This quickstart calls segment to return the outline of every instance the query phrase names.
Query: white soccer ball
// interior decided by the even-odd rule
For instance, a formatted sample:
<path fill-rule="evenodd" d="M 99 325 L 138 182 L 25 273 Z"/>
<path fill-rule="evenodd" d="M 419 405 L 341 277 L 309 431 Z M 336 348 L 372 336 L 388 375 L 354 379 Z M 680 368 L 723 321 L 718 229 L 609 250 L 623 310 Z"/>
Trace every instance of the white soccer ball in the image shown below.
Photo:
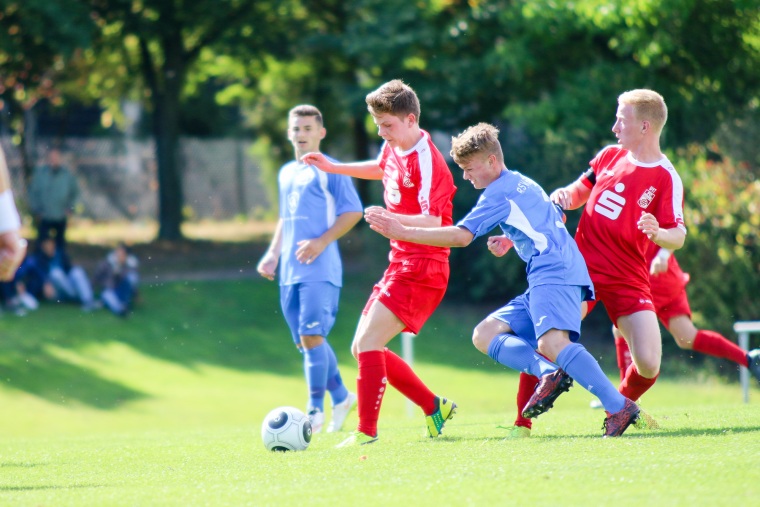
<path fill-rule="evenodd" d="M 312 435 L 312 426 L 307 416 L 297 408 L 285 406 L 274 409 L 268 413 L 262 424 L 261 434 L 264 445 L 269 451 L 301 451 L 307 449 L 310 443 Z"/>

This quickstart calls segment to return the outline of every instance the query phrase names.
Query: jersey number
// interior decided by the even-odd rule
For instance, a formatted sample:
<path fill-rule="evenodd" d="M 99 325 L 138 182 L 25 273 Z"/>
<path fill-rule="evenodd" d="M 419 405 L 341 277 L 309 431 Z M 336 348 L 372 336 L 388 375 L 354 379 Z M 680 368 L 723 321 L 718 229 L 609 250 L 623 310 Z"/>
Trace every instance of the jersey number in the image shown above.
<path fill-rule="evenodd" d="M 625 198 L 609 190 L 605 190 L 600 197 L 594 207 L 594 210 L 598 213 L 612 220 L 618 219 L 626 202 Z"/>

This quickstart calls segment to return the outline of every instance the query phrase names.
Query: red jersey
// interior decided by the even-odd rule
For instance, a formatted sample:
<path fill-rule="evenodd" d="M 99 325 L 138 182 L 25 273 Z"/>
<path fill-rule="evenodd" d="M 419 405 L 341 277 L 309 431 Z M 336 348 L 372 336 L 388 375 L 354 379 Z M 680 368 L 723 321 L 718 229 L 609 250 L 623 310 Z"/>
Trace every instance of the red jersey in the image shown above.
<path fill-rule="evenodd" d="M 624 286 L 648 291 L 650 284 L 646 250 L 652 242 L 638 229 L 637 222 L 644 211 L 654 215 L 663 229 L 678 227 L 686 231 L 683 219 L 683 189 L 681 180 L 669 160 L 664 158 L 655 163 L 645 164 L 635 160 L 629 152 L 617 146 L 608 146 L 598 153 L 590 163 L 590 168 L 581 181 L 592 190 L 581 217 L 575 238 L 579 248 L 585 259 L 594 285 Z"/>
<path fill-rule="evenodd" d="M 671 254 L 668 260 L 667 271 L 656 275 L 650 275 L 651 292 L 655 306 L 658 308 L 664 306 L 673 301 L 680 295 L 691 278 L 687 273 L 683 272 L 675 256 Z M 662 248 L 652 242 L 651 245 L 647 250 L 646 255 L 647 262 L 651 267 L 651 262 Z"/>
<path fill-rule="evenodd" d="M 441 217 L 442 226 L 453 225 L 452 214 L 453 205 L 452 200 L 456 190 L 451 172 L 441 153 L 434 145 L 428 133 L 422 130 L 422 137 L 414 147 L 404 152 L 398 152 L 385 143 L 378 157 L 378 164 L 383 171 L 384 199 L 387 210 L 393 213 L 408 215 L 429 215 Z M 438 260 L 447 261 L 450 252 L 449 248 L 436 247 L 395 240 L 391 240 L 390 262 L 396 262 L 415 257 L 424 257 Z"/>

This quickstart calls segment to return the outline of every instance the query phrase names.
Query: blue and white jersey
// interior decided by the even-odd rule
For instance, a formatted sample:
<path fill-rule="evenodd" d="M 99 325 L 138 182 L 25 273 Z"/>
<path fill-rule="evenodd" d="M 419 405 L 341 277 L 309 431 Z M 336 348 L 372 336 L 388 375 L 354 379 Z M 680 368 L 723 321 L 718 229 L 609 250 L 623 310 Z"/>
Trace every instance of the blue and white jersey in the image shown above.
<path fill-rule="evenodd" d="M 515 171 L 503 170 L 499 177 L 485 188 L 474 208 L 456 226 L 467 228 L 477 238 L 500 226 L 506 237 L 513 241 L 516 252 L 527 264 L 526 270 L 529 288 L 546 284 L 582 286 L 588 289 L 588 298 L 593 294 L 593 286 L 584 260 L 575 242 L 564 225 L 561 212 L 551 201 L 542 188 L 532 180 Z"/>
<path fill-rule="evenodd" d="M 337 241 L 330 243 L 320 255 L 310 264 L 301 264 L 296 258 L 295 253 L 298 248 L 298 242 L 319 237 L 334 224 L 337 216 L 346 212 L 363 212 L 362 206 L 350 176 L 325 173 L 314 166 L 306 165 L 299 161 L 292 161 L 281 168 L 278 176 L 280 217 L 282 221 L 282 247 L 279 268 L 279 285 L 288 285 L 306 282 L 327 281 L 339 287 L 342 286 L 342 265 Z"/>

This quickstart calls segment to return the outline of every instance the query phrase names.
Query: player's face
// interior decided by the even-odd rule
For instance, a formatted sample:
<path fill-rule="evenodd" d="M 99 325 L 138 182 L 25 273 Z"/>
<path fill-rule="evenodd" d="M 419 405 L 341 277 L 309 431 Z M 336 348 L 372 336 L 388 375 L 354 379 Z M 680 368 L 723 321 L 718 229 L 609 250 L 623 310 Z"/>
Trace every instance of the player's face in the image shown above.
<path fill-rule="evenodd" d="M 635 112 L 633 106 L 629 104 L 619 104 L 616 116 L 616 121 L 612 128 L 621 147 L 628 150 L 632 150 L 639 145 L 642 139 L 643 131 L 643 122 L 636 119 Z"/>
<path fill-rule="evenodd" d="M 384 139 L 391 147 L 404 149 L 409 148 L 406 144 L 413 132 L 416 122 L 411 114 L 406 117 L 402 118 L 389 113 L 385 113 L 377 115 L 373 115 L 373 120 L 378 128 L 378 135 Z"/>
<path fill-rule="evenodd" d="M 470 181 L 474 188 L 478 189 L 482 189 L 486 187 L 498 177 L 501 171 L 497 164 L 495 155 L 475 155 L 463 162 L 460 166 L 463 172 L 463 179 Z"/>
<path fill-rule="evenodd" d="M 326 131 L 314 116 L 294 116 L 289 119 L 288 138 L 293 145 L 298 159 L 307 153 L 319 151 L 320 142 L 326 136 Z"/>

